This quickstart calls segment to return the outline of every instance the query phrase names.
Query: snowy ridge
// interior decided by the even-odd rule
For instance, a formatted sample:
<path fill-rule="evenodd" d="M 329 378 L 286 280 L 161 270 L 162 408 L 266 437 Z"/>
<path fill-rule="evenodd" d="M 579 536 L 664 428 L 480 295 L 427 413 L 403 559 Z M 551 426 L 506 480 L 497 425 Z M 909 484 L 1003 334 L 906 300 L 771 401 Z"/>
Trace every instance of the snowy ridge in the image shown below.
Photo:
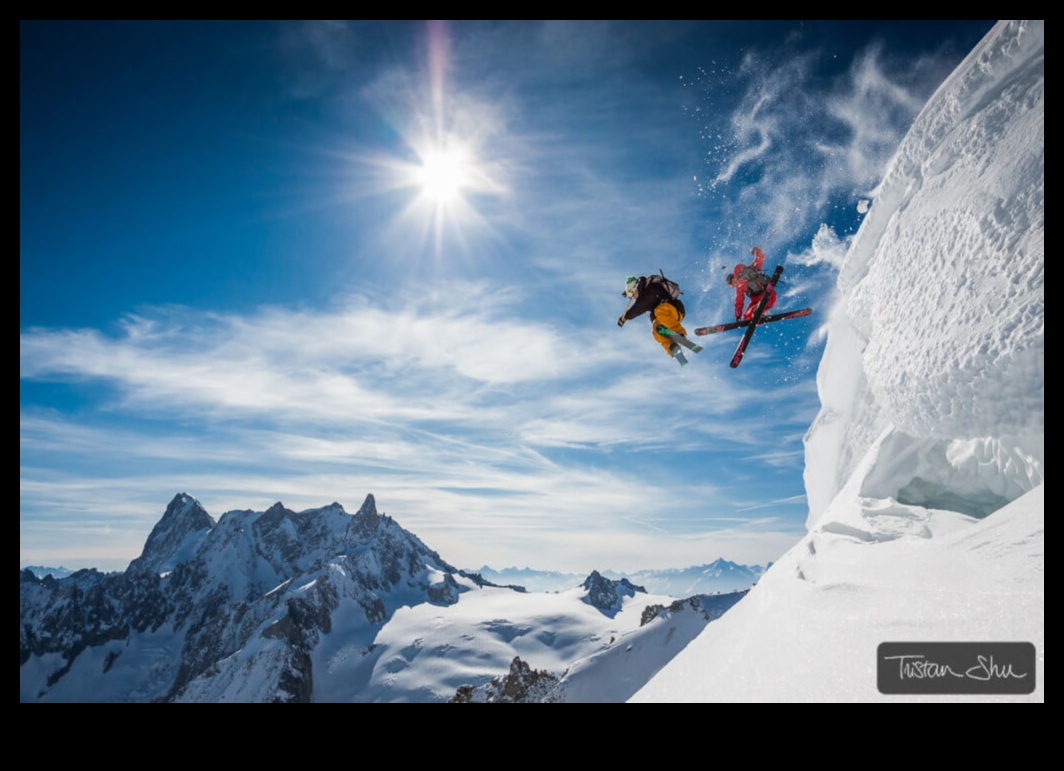
<path fill-rule="evenodd" d="M 645 609 L 641 627 L 621 637 L 605 651 L 577 662 L 564 674 L 554 692 L 557 700 L 575 703 L 614 703 L 626 701 L 706 628 L 706 624 L 719 618 L 746 595 L 744 591 L 723 595 L 695 596 L 668 604 L 651 606 Z"/>
<path fill-rule="evenodd" d="M 724 595 L 694 596 L 665 605 L 655 604 L 644 607 L 639 628 L 610 639 L 605 648 L 574 663 L 561 673 L 534 669 L 519 658 L 515 658 L 506 674 L 495 678 L 479 688 L 461 687 L 450 701 L 457 703 L 623 703 L 703 630 L 708 622 L 718 619 L 744 596 L 744 591 Z"/>
<path fill-rule="evenodd" d="M 830 317 L 827 345 L 816 380 L 823 409 L 805 437 L 809 534 L 769 569 L 743 602 L 706 630 L 633 697 L 632 701 L 938 701 L 997 700 L 1044 701 L 1044 21 L 999 22 L 927 103 L 898 150 L 838 276 L 840 303 Z M 876 689 L 876 646 L 889 641 L 1028 642 L 1037 650 L 1035 693 L 978 697 L 961 695 L 885 696 Z"/>

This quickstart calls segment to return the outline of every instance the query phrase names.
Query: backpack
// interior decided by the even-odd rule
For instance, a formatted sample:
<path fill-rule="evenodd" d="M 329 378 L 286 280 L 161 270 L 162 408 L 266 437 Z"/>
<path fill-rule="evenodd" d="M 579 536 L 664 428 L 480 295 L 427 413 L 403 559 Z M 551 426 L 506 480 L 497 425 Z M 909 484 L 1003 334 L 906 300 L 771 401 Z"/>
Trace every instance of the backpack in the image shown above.
<path fill-rule="evenodd" d="M 765 273 L 757 270 L 750 266 L 744 266 L 738 274 L 738 278 L 747 282 L 746 294 L 750 296 L 755 296 L 764 292 L 770 281 L 770 277 Z"/>
<path fill-rule="evenodd" d="M 652 275 L 647 277 L 647 285 L 657 284 L 661 287 L 665 294 L 669 296 L 672 300 L 677 300 L 682 292 L 678 284 L 666 278 L 663 273 Z"/>

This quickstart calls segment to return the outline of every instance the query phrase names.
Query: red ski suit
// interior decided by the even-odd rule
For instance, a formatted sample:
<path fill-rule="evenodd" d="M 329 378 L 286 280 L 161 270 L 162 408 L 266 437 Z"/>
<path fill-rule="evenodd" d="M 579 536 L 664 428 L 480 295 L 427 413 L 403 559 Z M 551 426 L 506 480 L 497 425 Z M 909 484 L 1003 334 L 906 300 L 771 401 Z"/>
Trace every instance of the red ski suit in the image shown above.
<path fill-rule="evenodd" d="M 749 265 L 737 264 L 733 271 L 734 280 L 732 285 L 736 291 L 735 304 L 735 320 L 749 320 L 753 317 L 754 311 L 761 299 L 764 291 L 751 295 L 748 283 L 748 276 L 762 271 L 765 255 L 760 248 L 754 247 L 751 252 L 755 259 Z M 776 292 L 775 287 L 769 287 L 769 297 L 765 307 L 766 311 L 776 303 Z M 747 294 L 749 297 L 749 304 L 744 314 L 743 310 Z"/>

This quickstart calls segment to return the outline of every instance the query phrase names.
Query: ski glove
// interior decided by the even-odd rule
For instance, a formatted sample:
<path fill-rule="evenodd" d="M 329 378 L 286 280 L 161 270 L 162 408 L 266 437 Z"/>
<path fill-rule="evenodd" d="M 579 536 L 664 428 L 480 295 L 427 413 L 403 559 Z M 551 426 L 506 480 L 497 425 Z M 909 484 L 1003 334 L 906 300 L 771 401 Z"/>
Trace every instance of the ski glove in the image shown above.
<path fill-rule="evenodd" d="M 623 327 L 626 322 L 626 318 L 622 315 L 618 320 L 617 323 L 618 327 Z"/>

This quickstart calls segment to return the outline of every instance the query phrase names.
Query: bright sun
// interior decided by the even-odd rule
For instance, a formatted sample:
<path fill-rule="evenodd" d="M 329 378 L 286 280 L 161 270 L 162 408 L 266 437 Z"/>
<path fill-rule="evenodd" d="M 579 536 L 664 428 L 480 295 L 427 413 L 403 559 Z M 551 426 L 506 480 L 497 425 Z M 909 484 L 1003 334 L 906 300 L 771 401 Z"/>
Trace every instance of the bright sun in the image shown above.
<path fill-rule="evenodd" d="M 424 195 L 438 203 L 447 203 L 452 201 L 458 196 L 466 182 L 465 159 L 459 150 L 430 151 L 423 159 L 421 167 L 418 171 L 418 180 Z"/>

